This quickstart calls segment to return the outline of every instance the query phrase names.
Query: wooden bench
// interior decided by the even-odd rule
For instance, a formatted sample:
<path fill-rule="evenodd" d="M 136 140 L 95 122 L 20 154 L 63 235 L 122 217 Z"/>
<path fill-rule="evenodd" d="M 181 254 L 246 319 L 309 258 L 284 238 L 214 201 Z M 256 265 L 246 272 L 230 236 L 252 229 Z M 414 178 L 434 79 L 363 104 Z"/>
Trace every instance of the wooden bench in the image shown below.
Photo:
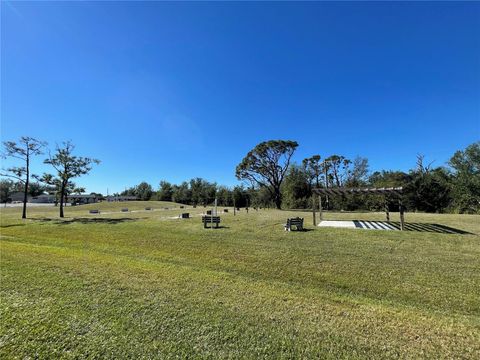
<path fill-rule="evenodd" d="M 182 213 L 181 215 L 180 213 L 180 218 L 184 219 L 188 219 L 189 217 L 189 213 Z"/>
<path fill-rule="evenodd" d="M 122 207 L 121 212 L 128 212 L 129 211 L 128 208 L 123 208 Z"/>
<path fill-rule="evenodd" d="M 147 207 L 146 206 L 145 210 L 149 211 L 153 209 L 151 207 Z"/>
<path fill-rule="evenodd" d="M 208 215 L 212 215 L 212 211 L 211 210 L 207 210 L 206 213 Z"/>
<path fill-rule="evenodd" d="M 229 210 L 228 209 L 224 209 L 223 211 L 224 213 L 228 213 Z"/>
<path fill-rule="evenodd" d="M 98 210 L 89 210 L 89 213 L 92 214 L 100 214 L 100 211 Z"/>
<path fill-rule="evenodd" d="M 220 222 L 220 217 L 218 216 L 214 216 L 208 215 L 206 216 L 202 216 L 202 223 L 204 224 L 204 228 L 207 228 L 207 223 L 209 223 L 212 225 L 209 227 L 213 227 L 213 223 L 217 229 Z"/>
<path fill-rule="evenodd" d="M 180 209 L 183 209 L 185 207 L 182 205 L 181 204 Z"/>
<path fill-rule="evenodd" d="M 290 231 L 292 230 L 292 226 L 295 226 L 297 231 L 303 230 L 303 226 L 304 218 L 302 218 L 296 217 L 298 218 L 289 218 L 287 219 L 287 223 L 284 225 L 285 229 L 285 231 Z"/>

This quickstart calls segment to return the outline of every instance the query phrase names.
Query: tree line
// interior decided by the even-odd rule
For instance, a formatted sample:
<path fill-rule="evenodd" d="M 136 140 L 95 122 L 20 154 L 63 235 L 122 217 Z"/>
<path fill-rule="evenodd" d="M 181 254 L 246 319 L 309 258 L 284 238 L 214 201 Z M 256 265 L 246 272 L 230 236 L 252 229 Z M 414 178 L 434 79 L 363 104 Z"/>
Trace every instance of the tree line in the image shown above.
<path fill-rule="evenodd" d="M 120 193 L 113 195 L 128 196 L 134 196 L 141 200 L 171 201 L 184 204 L 199 206 L 203 206 L 212 205 L 216 198 L 218 206 L 229 206 L 244 207 L 253 206 L 266 207 L 271 205 L 269 201 L 262 203 L 257 197 L 258 189 L 249 189 L 242 185 L 231 188 L 213 183 L 198 177 L 178 184 L 173 184 L 164 180 L 160 181 L 158 189 L 155 190 L 152 186 L 146 182 L 142 182 L 135 186 L 129 188 Z"/>
<path fill-rule="evenodd" d="M 335 154 L 323 157 L 317 153 L 297 163 L 290 161 L 298 146 L 298 142 L 286 140 L 270 140 L 259 144 L 245 156 L 235 169 L 236 178 L 243 184 L 232 187 L 223 186 L 198 177 L 178 184 L 173 184 L 165 180 L 161 180 L 157 189 L 145 181 L 116 195 L 126 195 L 135 196 L 140 200 L 172 201 L 185 204 L 207 206 L 217 200 L 219 206 L 256 207 L 271 207 L 289 209 L 302 209 L 313 208 L 313 188 L 370 187 L 404 187 L 403 203 L 408 211 L 472 213 L 480 213 L 480 142 L 476 142 L 454 153 L 447 163 L 433 168 L 432 163 L 426 164 L 422 155 L 417 156 L 416 166 L 407 172 L 386 170 L 370 172 L 368 158 L 360 157 L 349 159 L 342 155 Z M 30 137 L 23 137 L 16 141 L 3 142 L 3 156 L 17 159 L 19 164 L 3 170 L 0 175 L 7 178 L 0 181 L 0 193 L 3 202 L 13 190 L 21 191 L 24 195 L 22 218 L 26 218 L 26 206 L 28 195 L 34 196 L 46 192 L 56 195 L 60 208 L 60 217 L 64 216 L 63 207 L 69 194 L 85 192 L 72 181 L 89 172 L 94 164 L 100 163 L 97 159 L 73 155 L 75 147 L 70 141 L 56 146 L 53 152 L 46 150 L 46 143 Z M 321 201 L 328 210 L 379 210 L 384 208 L 384 197 L 372 195 L 355 195 L 351 196 L 325 196 Z M 53 173 L 30 174 L 31 159 L 46 152 L 49 156 L 43 161 L 54 169 Z M 390 206 L 395 210 L 396 205 L 393 200 Z M 31 178 L 37 181 L 32 183 Z"/>
<path fill-rule="evenodd" d="M 162 180 L 156 190 L 145 181 L 124 191 L 119 195 L 133 195 L 142 200 L 155 200 L 172 201 L 193 205 L 211 205 L 216 197 L 219 206 L 234 206 L 271 207 L 289 209 L 303 209 L 312 208 L 313 188 L 370 187 L 404 187 L 403 204 L 408 211 L 472 213 L 480 213 L 480 142 L 473 143 L 463 150 L 456 151 L 445 165 L 435 167 L 426 163 L 423 155 L 417 155 L 416 166 L 407 172 L 386 170 L 370 172 L 368 159 L 363 157 L 349 158 L 336 154 L 324 157 L 318 154 L 304 159 L 301 163 L 295 163 L 290 160 L 299 144 L 293 141 L 274 140 L 261 143 L 249 152 L 236 168 L 236 176 L 244 184 L 232 187 L 222 186 L 197 177 L 177 185 Z M 360 210 L 383 210 L 385 205 L 383 195 L 355 195 L 353 196 L 324 196 L 321 201 L 327 209 L 351 211 Z M 390 206 L 392 211 L 398 210 L 398 203 L 391 198 Z"/>

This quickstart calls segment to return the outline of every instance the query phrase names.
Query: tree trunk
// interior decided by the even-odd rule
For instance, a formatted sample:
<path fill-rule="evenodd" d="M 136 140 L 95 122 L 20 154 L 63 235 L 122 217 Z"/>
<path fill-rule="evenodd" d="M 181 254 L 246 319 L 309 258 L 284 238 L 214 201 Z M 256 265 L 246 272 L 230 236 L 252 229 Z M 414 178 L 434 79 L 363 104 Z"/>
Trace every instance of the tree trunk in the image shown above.
<path fill-rule="evenodd" d="M 60 198 L 60 218 L 64 218 L 64 208 L 63 210 L 64 203 L 65 189 L 65 185 L 62 183 Z"/>
<path fill-rule="evenodd" d="M 27 153 L 26 166 L 26 176 L 24 192 L 23 207 L 22 215 L 22 219 L 26 219 L 27 215 L 26 217 L 27 204 L 28 196 L 29 176 L 29 158 Z"/>
<path fill-rule="evenodd" d="M 276 209 L 280 210 L 281 208 L 282 201 L 282 197 L 280 191 L 280 189 L 275 189 L 274 197 L 274 201 L 275 203 Z"/>

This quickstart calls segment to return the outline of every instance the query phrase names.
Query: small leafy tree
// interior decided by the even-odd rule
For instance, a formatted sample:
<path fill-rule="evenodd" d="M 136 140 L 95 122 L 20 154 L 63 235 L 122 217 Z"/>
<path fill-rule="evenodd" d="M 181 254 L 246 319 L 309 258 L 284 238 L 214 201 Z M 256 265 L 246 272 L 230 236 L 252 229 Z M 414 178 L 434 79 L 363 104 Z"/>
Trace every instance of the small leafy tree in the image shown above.
<path fill-rule="evenodd" d="M 311 188 L 309 175 L 306 172 L 304 167 L 299 166 L 293 163 L 285 177 L 284 182 L 282 186 L 282 190 L 284 202 L 284 206 L 288 208 L 306 208 L 310 204 Z"/>
<path fill-rule="evenodd" d="M 429 167 L 422 170 L 418 168 L 410 173 L 412 179 L 405 188 L 407 205 L 419 211 L 432 212 L 442 212 L 451 204 L 451 186 L 450 186 L 448 173 L 445 169 L 440 167 L 433 169 Z"/>
<path fill-rule="evenodd" d="M 64 218 L 64 204 L 66 200 L 67 193 L 73 189 L 71 180 L 86 174 L 90 172 L 92 164 L 100 164 L 99 160 L 87 157 L 81 157 L 73 155 L 73 151 L 75 147 L 70 141 L 64 142 L 62 148 L 57 145 L 55 153 L 43 162 L 52 166 L 56 172 L 56 176 L 51 174 L 43 174 L 42 181 L 50 185 L 56 186 L 59 190 L 60 200 L 60 217 Z"/>
<path fill-rule="evenodd" d="M 246 207 L 248 203 L 247 193 L 245 189 L 242 184 L 242 186 L 235 186 L 232 192 L 232 201 L 235 207 Z"/>
<path fill-rule="evenodd" d="M 161 181 L 160 184 L 160 188 L 158 192 L 157 191 L 157 196 L 158 200 L 163 201 L 172 201 L 173 191 L 173 187 L 171 183 L 167 181 Z"/>
<path fill-rule="evenodd" d="M 5 204 L 5 206 L 10 199 L 11 201 L 10 197 L 13 191 L 15 184 L 10 180 L 6 179 L 2 179 L 1 181 L 0 179 L 0 202 Z"/>
<path fill-rule="evenodd" d="M 178 185 L 174 185 L 173 188 L 172 200 L 175 202 L 180 203 L 187 204 L 191 203 L 191 191 L 190 191 L 188 183 L 185 181 Z"/>
<path fill-rule="evenodd" d="M 139 200 L 147 201 L 151 198 L 153 193 L 153 189 L 151 185 L 146 182 L 141 182 L 140 184 L 136 186 L 135 196 L 137 196 Z"/>
<path fill-rule="evenodd" d="M 455 152 L 449 162 L 450 167 L 452 168 L 454 173 L 453 182 L 453 192 L 454 206 L 456 210 L 462 213 L 480 213 L 480 141 L 467 146 L 465 150 Z"/>
<path fill-rule="evenodd" d="M 219 205 L 228 206 L 232 206 L 233 204 L 232 197 L 232 193 L 227 187 L 223 186 L 219 186 L 217 191 L 218 203 Z"/>
<path fill-rule="evenodd" d="M 272 140 L 258 144 L 255 148 L 251 150 L 236 168 L 236 177 L 240 180 L 246 180 L 250 182 L 254 185 L 267 188 L 271 195 L 277 209 L 281 208 L 282 199 L 281 188 L 282 183 L 289 167 L 291 158 L 298 146 L 298 142 L 283 140 Z"/>
<path fill-rule="evenodd" d="M 18 142 L 8 141 L 3 142 L 4 152 L 2 155 L 3 159 L 9 157 L 19 159 L 24 163 L 20 166 L 16 166 L 4 169 L 0 175 L 16 179 L 23 185 L 23 189 L 24 195 L 22 217 L 24 220 L 26 217 L 26 211 L 29 187 L 30 175 L 30 165 L 32 156 L 38 155 L 42 154 L 43 149 L 46 145 L 46 142 L 41 141 L 32 137 L 22 136 Z"/>

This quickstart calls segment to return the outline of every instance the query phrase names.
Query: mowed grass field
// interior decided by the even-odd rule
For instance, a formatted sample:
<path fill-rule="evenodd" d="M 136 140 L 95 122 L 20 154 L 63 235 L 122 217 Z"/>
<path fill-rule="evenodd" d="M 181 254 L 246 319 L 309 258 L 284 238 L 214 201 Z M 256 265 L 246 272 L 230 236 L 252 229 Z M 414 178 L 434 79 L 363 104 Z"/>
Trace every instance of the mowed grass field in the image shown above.
<path fill-rule="evenodd" d="M 30 208 L 28 220 L 20 220 L 20 208 L 1 208 L 1 303 L 0 358 L 267 358 L 433 358 L 480 358 L 480 215 L 455 215 L 406 214 L 407 222 L 437 223 L 470 232 L 466 234 L 313 228 L 311 213 L 266 210 L 221 214 L 223 228 L 203 229 L 200 218 L 203 208 L 179 210 L 178 204 L 154 202 L 127 203 L 107 203 L 67 208 L 65 220 L 58 219 L 58 208 Z M 285 232 L 282 225 L 287 217 L 304 216 L 308 232 Z M 326 219 L 354 219 L 383 220 L 383 214 L 329 214 Z M 172 218 L 185 211 L 191 213 L 192 219 L 182 220 Z M 88 215 L 88 209 L 101 209 L 100 215 Z M 121 207 L 139 211 L 121 214 Z M 144 211 L 145 206 L 152 206 L 154 211 Z"/>

